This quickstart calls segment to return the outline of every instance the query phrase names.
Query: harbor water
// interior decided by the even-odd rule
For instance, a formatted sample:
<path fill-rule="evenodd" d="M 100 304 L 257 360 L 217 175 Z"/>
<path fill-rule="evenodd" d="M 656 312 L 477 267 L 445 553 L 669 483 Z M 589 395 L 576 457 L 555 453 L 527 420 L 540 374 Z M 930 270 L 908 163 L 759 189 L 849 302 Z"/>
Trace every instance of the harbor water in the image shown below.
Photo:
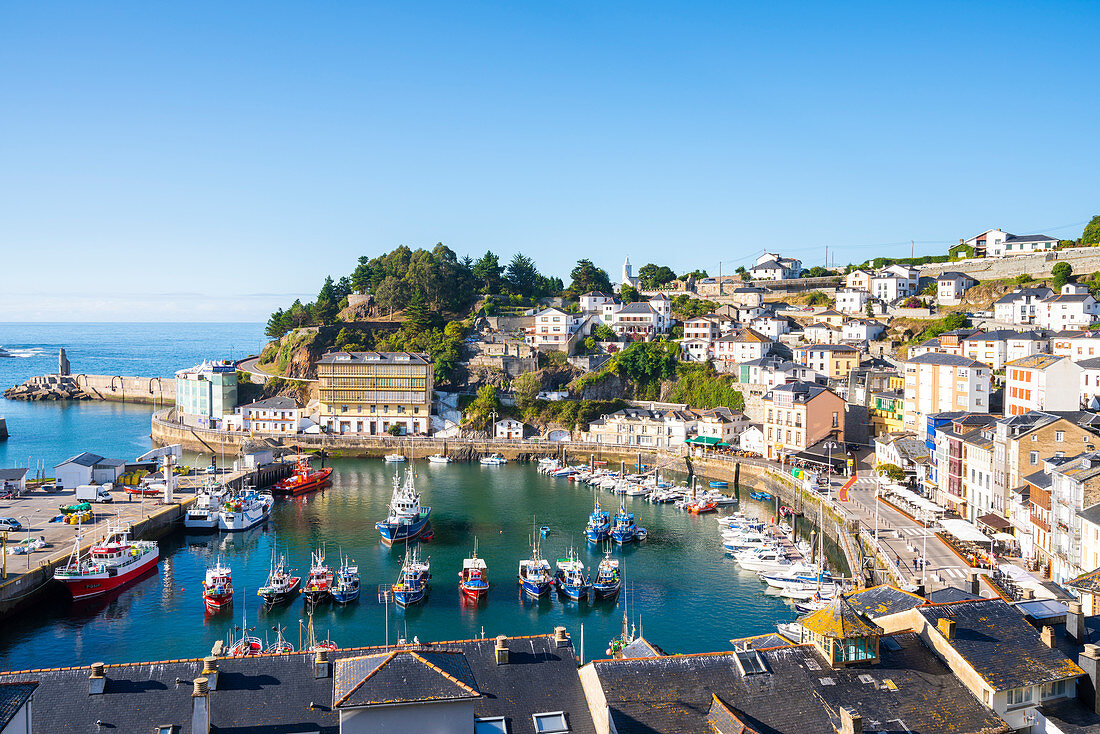
<path fill-rule="evenodd" d="M 623 567 L 624 588 L 618 599 L 589 603 L 568 602 L 555 594 L 538 602 L 523 597 L 515 580 L 519 561 L 530 554 L 532 536 L 542 524 L 551 527 L 550 537 L 538 539 L 551 565 L 575 548 L 593 576 L 605 549 L 586 543 L 582 532 L 596 493 L 605 510 L 616 511 L 620 497 L 538 473 L 532 465 L 402 464 L 397 471 L 414 470 L 424 503 L 432 507 L 433 541 L 421 545 L 421 554 L 430 556 L 433 578 L 427 601 L 405 610 L 379 603 L 378 590 L 395 582 L 406 548 L 383 546 L 373 524 L 385 516 L 395 469 L 379 460 L 335 459 L 331 487 L 303 498 L 279 499 L 270 521 L 245 533 L 202 535 L 179 532 L 161 540 L 161 558 L 156 573 L 112 596 L 77 605 L 57 586 L 29 611 L 12 616 L 0 628 L 0 670 L 201 656 L 245 622 L 260 638 L 273 638 L 276 625 L 296 647 L 307 619 L 302 599 L 263 613 L 256 590 L 266 578 L 273 553 L 285 554 L 296 575 L 307 576 L 311 551 L 323 549 L 334 568 L 347 555 L 359 566 L 363 592 L 358 601 L 345 607 L 320 606 L 313 617 L 316 634 L 344 646 L 376 645 L 399 639 L 446 640 L 472 637 L 545 633 L 560 625 L 568 628 L 579 647 L 583 628 L 586 658 L 603 656 L 609 640 L 620 633 L 623 616 L 650 640 L 676 653 L 727 649 L 731 638 L 773 631 L 775 622 L 794 619 L 794 609 L 722 552 L 715 515 L 696 516 L 634 497 L 623 500 L 649 534 L 646 542 L 611 550 Z M 57 348 L 64 346 L 79 372 L 166 375 L 205 359 L 228 358 L 255 351 L 260 325 L 93 325 L 75 325 L 0 325 L 0 345 L 25 356 L 0 360 L 0 384 L 11 384 L 55 369 Z M 151 406 L 110 403 L 21 403 L 0 400 L 0 414 L 7 415 L 12 438 L 0 444 L 0 466 L 54 464 L 83 450 L 128 460 L 147 448 Z M 218 557 L 232 566 L 235 594 L 232 610 L 207 615 L 201 599 L 201 578 Z M 456 581 L 463 558 L 471 553 L 475 539 L 488 566 L 491 591 L 478 607 L 461 602 Z M 743 511 L 769 517 L 775 505 L 748 500 L 749 487 L 740 488 Z"/>

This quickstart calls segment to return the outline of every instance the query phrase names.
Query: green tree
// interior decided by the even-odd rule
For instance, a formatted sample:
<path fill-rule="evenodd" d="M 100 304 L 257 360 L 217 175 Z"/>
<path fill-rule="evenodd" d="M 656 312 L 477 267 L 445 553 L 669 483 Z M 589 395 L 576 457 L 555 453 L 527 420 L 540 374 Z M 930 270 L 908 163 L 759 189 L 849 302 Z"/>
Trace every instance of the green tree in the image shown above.
<path fill-rule="evenodd" d="M 568 293 L 575 298 L 591 291 L 600 291 L 609 293 L 613 290 L 611 286 L 608 274 L 603 270 L 597 267 L 589 259 L 580 259 L 570 274 L 572 281 Z"/>
<path fill-rule="evenodd" d="M 298 298 L 293 303 L 287 315 L 288 328 L 299 328 L 310 323 L 311 319 L 310 310 L 303 305 Z"/>
<path fill-rule="evenodd" d="M 403 430 L 403 426 L 398 424 L 394 424 L 386 431 L 392 436 L 397 437 L 402 435 Z"/>
<path fill-rule="evenodd" d="M 1052 287 L 1057 291 L 1069 282 L 1073 272 L 1072 267 L 1068 262 L 1059 262 L 1053 266 L 1051 273 L 1052 277 Z"/>
<path fill-rule="evenodd" d="M 447 323 L 444 330 L 444 334 L 447 338 L 454 339 L 460 339 L 464 338 L 466 330 L 465 326 L 460 322 L 452 321 Z"/>
<path fill-rule="evenodd" d="M 501 404 L 495 387 L 487 384 L 478 388 L 475 399 L 468 407 L 466 413 L 466 422 L 473 428 L 479 430 L 490 430 L 494 420 L 494 414 L 499 418 Z"/>
<path fill-rule="evenodd" d="M 1100 214 L 1093 217 L 1084 229 L 1081 238 L 1081 245 L 1095 245 L 1100 244 Z"/>
<path fill-rule="evenodd" d="M 686 280 L 690 277 L 693 277 L 697 279 L 705 278 L 709 277 L 707 271 L 700 269 L 696 269 L 679 276 L 678 280 Z"/>
<path fill-rule="evenodd" d="M 1013 281 L 1014 284 L 1019 285 L 1025 284 L 1033 281 L 1034 279 L 1032 276 L 1026 273 L 1022 273 L 1014 278 Z"/>
<path fill-rule="evenodd" d="M 529 372 L 519 375 L 513 382 L 513 390 L 515 397 L 516 404 L 519 408 L 524 409 L 534 404 L 541 389 L 541 382 L 534 373 Z"/>
<path fill-rule="evenodd" d="M 538 296 L 540 275 L 532 259 L 520 253 L 516 253 L 508 265 L 505 278 L 511 292 L 525 296 Z"/>
<path fill-rule="evenodd" d="M 430 327 L 433 319 L 430 311 L 421 292 L 417 290 L 413 294 L 405 308 L 405 327 L 410 334 L 416 334 L 421 332 Z"/>
<path fill-rule="evenodd" d="M 365 293 L 371 288 L 372 280 L 372 270 L 369 257 L 364 256 L 360 256 L 356 267 L 353 271 L 351 277 L 351 284 L 357 293 Z"/>
<path fill-rule="evenodd" d="M 278 339 L 288 331 L 287 320 L 287 315 L 280 307 L 270 316 L 265 329 L 265 334 L 272 339 Z"/>
<path fill-rule="evenodd" d="M 876 468 L 880 475 L 894 482 L 903 482 L 906 478 L 906 473 L 902 468 L 894 464 L 888 463 L 879 463 Z"/>
<path fill-rule="evenodd" d="M 831 299 L 823 292 L 818 290 L 816 290 L 809 293 L 805 303 L 810 306 L 828 305 Z"/>
<path fill-rule="evenodd" d="M 921 295 L 936 296 L 938 288 L 937 283 L 934 281 L 928 284 L 921 292 Z"/>
<path fill-rule="evenodd" d="M 332 277 L 327 276 L 311 310 L 314 322 L 321 325 L 334 323 L 337 314 L 339 298 Z"/>
<path fill-rule="evenodd" d="M 380 306 L 389 310 L 391 316 L 394 311 L 402 309 L 408 301 L 408 286 L 396 276 L 390 275 L 385 278 L 378 287 L 376 294 L 376 298 Z"/>
<path fill-rule="evenodd" d="M 632 303 L 642 300 L 642 297 L 634 287 L 628 284 L 623 284 L 620 289 L 619 294 L 620 300 L 624 303 Z"/>
<path fill-rule="evenodd" d="M 867 318 L 874 318 L 874 312 L 872 304 L 869 300 L 866 306 L 866 314 Z"/>
<path fill-rule="evenodd" d="M 472 273 L 479 285 L 480 292 L 486 294 L 500 292 L 501 276 L 503 269 L 499 262 L 498 256 L 488 250 L 473 266 Z"/>
<path fill-rule="evenodd" d="M 601 323 L 596 325 L 593 333 L 598 342 L 606 342 L 617 341 L 617 335 L 612 329 L 605 324 Z"/>
<path fill-rule="evenodd" d="M 659 266 L 650 262 L 640 268 L 637 275 L 643 288 L 649 290 L 656 290 L 676 279 L 676 273 L 667 266 Z"/>

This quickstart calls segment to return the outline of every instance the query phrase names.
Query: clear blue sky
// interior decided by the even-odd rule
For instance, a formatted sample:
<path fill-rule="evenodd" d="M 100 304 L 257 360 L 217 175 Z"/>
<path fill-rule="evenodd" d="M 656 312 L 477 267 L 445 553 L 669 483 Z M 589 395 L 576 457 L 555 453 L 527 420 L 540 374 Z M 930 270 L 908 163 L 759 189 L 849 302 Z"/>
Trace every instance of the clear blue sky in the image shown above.
<path fill-rule="evenodd" d="M 822 265 L 826 244 L 842 263 L 881 254 L 929 253 L 990 227 L 1073 238 L 1100 207 L 1100 111 L 1098 103 L 1100 3 L 874 3 L 422 2 L 410 3 L 9 3 L 0 12 L 0 320 L 260 320 L 276 305 L 316 291 L 325 274 L 347 274 L 358 255 L 443 241 L 460 254 L 525 252 L 546 271 L 565 277 L 577 257 L 590 257 L 617 277 L 624 256 L 682 270 L 733 268 L 766 247 Z"/>

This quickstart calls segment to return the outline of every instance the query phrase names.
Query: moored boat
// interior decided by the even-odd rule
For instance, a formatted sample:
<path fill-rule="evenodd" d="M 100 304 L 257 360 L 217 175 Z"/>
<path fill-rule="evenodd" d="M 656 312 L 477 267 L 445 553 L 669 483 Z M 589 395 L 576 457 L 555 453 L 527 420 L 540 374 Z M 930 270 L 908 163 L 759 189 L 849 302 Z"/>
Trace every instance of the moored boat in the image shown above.
<path fill-rule="evenodd" d="M 88 555 L 80 557 L 80 533 L 76 538 L 73 551 L 65 565 L 54 571 L 54 578 L 65 585 L 74 600 L 91 598 L 125 586 L 141 578 L 145 572 L 155 568 L 159 558 L 159 547 L 155 541 L 139 541 L 130 539 L 131 530 L 112 529 L 108 526 L 106 537 L 103 541 L 92 546 Z"/>
<path fill-rule="evenodd" d="M 211 484 L 206 484 L 196 495 L 195 501 L 188 509 L 184 519 L 184 527 L 192 531 L 213 531 L 219 528 L 220 516 L 224 495 L 224 488 Z"/>
<path fill-rule="evenodd" d="M 228 607 L 232 604 L 233 596 L 233 589 L 231 573 L 231 568 L 227 565 L 223 566 L 219 557 L 214 567 L 207 569 L 202 586 L 202 595 L 204 604 L 209 611 L 219 611 Z"/>
<path fill-rule="evenodd" d="M 611 598 L 618 594 L 621 588 L 621 579 L 619 561 L 613 558 L 607 553 L 598 566 L 597 574 L 592 586 L 595 599 Z"/>
<path fill-rule="evenodd" d="M 620 500 L 620 505 L 619 512 L 616 514 L 611 531 L 611 539 L 617 544 L 622 545 L 635 539 L 635 535 L 637 528 L 634 518 L 634 514 L 626 511 L 623 502 Z"/>
<path fill-rule="evenodd" d="M 713 480 L 709 482 L 709 487 L 717 489 L 723 489 L 728 488 L 728 482 L 724 481 L 717 480 Z"/>
<path fill-rule="evenodd" d="M 610 536 L 611 530 L 611 525 L 610 514 L 606 511 L 602 511 L 598 498 L 594 496 L 594 509 L 590 514 L 588 522 L 585 529 L 585 536 L 589 542 L 598 542 L 605 539 Z"/>
<path fill-rule="evenodd" d="M 761 491 L 755 491 L 750 493 L 750 498 L 760 501 L 769 501 L 773 499 L 773 496 L 769 493 Z"/>
<path fill-rule="evenodd" d="M 346 556 L 336 574 L 330 592 L 334 601 L 342 605 L 356 600 L 360 594 L 360 578 L 358 566 L 352 564 Z"/>
<path fill-rule="evenodd" d="M 559 592 L 571 600 L 577 601 L 587 598 L 592 586 L 590 577 L 585 575 L 583 563 L 577 558 L 575 552 L 571 549 L 567 558 L 557 560 L 557 566 L 558 570 L 555 576 L 555 583 Z"/>
<path fill-rule="evenodd" d="M 393 492 L 389 506 L 389 511 L 386 519 L 375 524 L 381 536 L 383 543 L 389 545 L 395 542 L 414 539 L 421 535 L 428 526 L 431 508 L 421 506 L 420 494 L 415 491 L 413 471 L 408 471 L 403 486 L 397 473 L 393 481 Z"/>
<path fill-rule="evenodd" d="M 475 602 L 486 596 L 489 589 L 486 562 L 477 556 L 476 537 L 472 556 L 463 560 L 462 570 L 459 575 L 459 585 L 463 597 Z"/>
<path fill-rule="evenodd" d="M 285 557 L 281 556 L 276 564 L 273 552 L 271 568 L 266 583 L 257 590 L 257 595 L 263 598 L 265 605 L 271 606 L 285 602 L 292 599 L 300 584 L 300 577 L 292 575 L 292 569 L 288 570 L 286 566 Z"/>
<path fill-rule="evenodd" d="M 415 546 L 407 553 L 396 583 L 391 586 L 395 602 L 398 606 L 403 607 L 423 601 L 428 593 L 431 578 L 430 565 L 430 557 L 420 561 L 417 547 Z"/>
<path fill-rule="evenodd" d="M 275 494 L 292 496 L 302 494 L 322 488 L 328 482 L 333 470 L 327 467 L 315 468 L 308 459 L 303 458 L 298 462 L 292 475 L 276 483 L 272 489 Z"/>
<path fill-rule="evenodd" d="M 507 459 L 499 454 L 493 454 L 480 458 L 480 464 L 485 465 L 497 466 L 498 465 L 503 465 L 507 463 Z"/>
<path fill-rule="evenodd" d="M 441 454 L 434 454 L 427 457 L 428 462 L 434 464 L 448 464 L 453 461 L 448 456 Z"/>
<path fill-rule="evenodd" d="M 548 561 L 542 557 L 539 545 L 536 540 L 532 546 L 532 554 L 530 558 L 520 560 L 517 577 L 524 593 L 528 596 L 535 598 L 540 598 L 548 593 L 553 582 L 552 570 Z"/>
<path fill-rule="evenodd" d="M 263 650 L 264 654 L 287 654 L 295 652 L 292 644 L 283 637 L 282 633 L 285 628 L 281 625 L 276 625 L 275 629 L 277 633 L 276 640 Z"/>
<path fill-rule="evenodd" d="M 406 461 L 406 457 L 400 453 L 392 453 L 384 456 L 384 461 L 387 463 L 402 463 Z"/>
<path fill-rule="evenodd" d="M 330 600 L 334 579 L 334 574 L 331 567 L 325 564 L 323 549 L 310 554 L 312 561 L 309 574 L 301 592 L 309 605 L 315 605 Z"/>
<path fill-rule="evenodd" d="M 219 517 L 219 528 L 224 531 L 231 532 L 247 530 L 258 525 L 266 520 L 270 515 L 275 499 L 269 494 L 258 492 L 254 489 L 249 488 L 241 491 L 227 498 L 223 504 Z"/>

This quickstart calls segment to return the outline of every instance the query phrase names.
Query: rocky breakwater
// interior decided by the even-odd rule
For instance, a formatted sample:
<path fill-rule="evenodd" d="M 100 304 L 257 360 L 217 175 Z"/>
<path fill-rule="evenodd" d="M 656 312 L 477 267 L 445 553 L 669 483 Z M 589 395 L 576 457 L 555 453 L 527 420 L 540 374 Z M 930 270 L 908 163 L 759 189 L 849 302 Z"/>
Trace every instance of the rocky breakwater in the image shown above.
<path fill-rule="evenodd" d="M 93 398 L 82 389 L 74 377 L 67 375 L 47 375 L 32 377 L 23 383 L 4 390 L 4 397 L 13 400 L 36 401 L 69 400 L 88 400 Z"/>

